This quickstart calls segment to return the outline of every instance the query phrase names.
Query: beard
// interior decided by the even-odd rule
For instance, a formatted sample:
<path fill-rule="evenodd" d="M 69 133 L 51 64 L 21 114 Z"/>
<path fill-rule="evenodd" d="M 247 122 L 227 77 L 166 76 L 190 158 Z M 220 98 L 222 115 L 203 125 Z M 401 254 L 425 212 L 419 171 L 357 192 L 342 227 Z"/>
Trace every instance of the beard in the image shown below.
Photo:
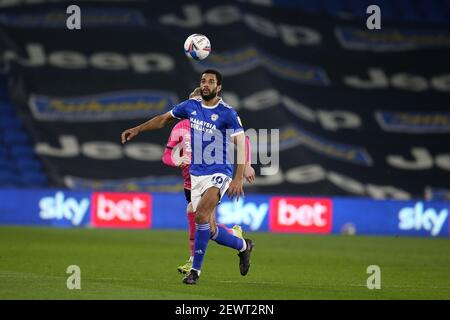
<path fill-rule="evenodd" d="M 210 92 L 210 93 L 206 95 L 201 90 L 201 94 L 202 98 L 206 101 L 209 101 L 216 97 L 217 95 L 217 91 L 215 90 L 211 91 Z"/>

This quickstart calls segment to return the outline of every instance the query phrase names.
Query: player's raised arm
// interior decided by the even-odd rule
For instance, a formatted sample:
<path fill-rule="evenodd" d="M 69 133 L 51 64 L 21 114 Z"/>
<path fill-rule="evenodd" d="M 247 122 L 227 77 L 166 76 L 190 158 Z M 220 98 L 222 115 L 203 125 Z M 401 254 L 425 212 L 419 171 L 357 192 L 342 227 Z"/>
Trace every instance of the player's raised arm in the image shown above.
<path fill-rule="evenodd" d="M 244 131 L 234 137 L 236 143 L 237 149 L 237 161 L 236 172 L 234 177 L 229 187 L 228 192 L 228 196 L 232 199 L 235 195 L 238 201 L 241 195 L 244 196 L 243 183 L 243 177 L 246 160 L 245 143 L 245 136 Z"/>
<path fill-rule="evenodd" d="M 175 119 L 171 113 L 172 112 L 166 112 L 166 113 L 156 116 L 149 120 L 135 127 L 127 129 L 121 133 L 121 140 L 122 144 L 132 139 L 140 133 L 145 131 L 149 131 L 158 129 L 162 128 Z"/>
<path fill-rule="evenodd" d="M 247 136 L 245 136 L 245 152 L 246 160 L 244 168 L 244 173 L 243 175 L 247 182 L 252 183 L 255 179 L 255 171 L 251 164 L 251 149 L 250 138 Z M 236 136 L 234 137 L 233 138 L 233 142 L 236 146 L 238 144 Z"/>
<path fill-rule="evenodd" d="M 246 153 L 246 161 L 244 171 L 244 178 L 250 183 L 252 183 L 255 179 L 255 171 L 252 166 L 251 163 L 251 149 L 250 140 L 248 136 L 245 137 Z"/>

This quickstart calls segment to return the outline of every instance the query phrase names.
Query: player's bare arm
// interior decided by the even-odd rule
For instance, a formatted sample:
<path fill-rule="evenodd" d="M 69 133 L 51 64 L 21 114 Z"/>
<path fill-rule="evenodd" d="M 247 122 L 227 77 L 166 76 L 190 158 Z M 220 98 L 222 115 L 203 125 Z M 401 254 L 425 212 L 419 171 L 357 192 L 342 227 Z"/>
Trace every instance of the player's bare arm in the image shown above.
<path fill-rule="evenodd" d="M 255 171 L 251 164 L 250 160 L 249 162 L 250 157 L 248 154 L 250 151 L 250 145 L 249 138 L 245 136 L 246 141 L 245 142 L 245 154 L 246 160 L 244 169 L 244 173 L 243 175 L 247 182 L 252 183 L 255 179 Z M 233 143 L 236 144 L 237 142 L 236 137 L 233 138 Z"/>
<path fill-rule="evenodd" d="M 246 161 L 244 171 L 244 178 L 248 181 L 246 182 L 252 183 L 255 179 L 255 171 L 251 164 L 251 155 L 250 144 L 250 140 L 248 136 L 246 136 L 245 139 L 245 143 Z M 235 138 L 232 142 L 236 143 Z"/>
<path fill-rule="evenodd" d="M 140 133 L 146 131 L 156 130 L 162 128 L 171 122 L 176 119 L 168 112 L 157 116 L 135 127 L 127 129 L 121 133 L 121 140 L 122 144 L 132 139 Z"/>
<path fill-rule="evenodd" d="M 252 183 L 255 179 L 255 171 L 254 169 L 248 161 L 247 161 L 245 165 L 244 172 L 244 178 L 248 181 L 246 182 Z"/>
<path fill-rule="evenodd" d="M 236 172 L 234 177 L 228 189 L 227 193 L 230 198 L 236 197 L 238 201 L 240 196 L 244 196 L 243 183 L 243 178 L 246 160 L 245 145 L 245 134 L 243 133 L 235 136 L 233 140 L 236 144 L 237 148 L 237 161 Z"/>

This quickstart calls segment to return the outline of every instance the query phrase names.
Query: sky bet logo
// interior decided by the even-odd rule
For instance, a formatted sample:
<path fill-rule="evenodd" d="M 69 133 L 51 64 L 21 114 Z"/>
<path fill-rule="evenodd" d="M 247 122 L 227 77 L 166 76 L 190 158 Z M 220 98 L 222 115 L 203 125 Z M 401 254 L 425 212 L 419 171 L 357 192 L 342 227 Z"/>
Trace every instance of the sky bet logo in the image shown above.
<path fill-rule="evenodd" d="M 428 232 L 433 236 L 439 235 L 446 220 L 448 216 L 448 208 L 444 208 L 440 210 L 436 210 L 433 208 L 425 208 L 423 202 L 418 202 L 412 207 L 406 207 L 401 209 L 398 214 L 399 224 L 399 230 L 414 230 L 419 231 L 424 230 Z"/>
<path fill-rule="evenodd" d="M 332 229 L 332 200 L 329 198 L 313 198 L 291 197 L 273 197 L 270 201 L 270 209 L 269 230 L 276 232 L 287 232 L 310 233 L 321 233 L 323 234 L 330 233 Z"/>
<path fill-rule="evenodd" d="M 80 193 L 58 191 L 53 195 L 42 197 L 39 201 L 39 217 L 44 220 L 49 220 L 53 224 L 64 226 L 80 226 L 91 221 L 94 227 L 138 228 L 149 228 L 151 225 L 151 213 L 152 199 L 150 194 L 144 193 L 107 193 L 93 192 L 90 196 L 87 192 L 83 198 Z M 89 221 L 89 213 L 91 218 Z"/>
<path fill-rule="evenodd" d="M 40 210 L 39 215 L 41 219 L 46 220 L 68 220 L 74 226 L 79 226 L 82 222 L 84 217 L 88 211 L 90 203 L 89 198 L 85 198 L 77 199 L 73 197 L 67 197 L 64 192 L 58 191 L 54 196 L 50 196 L 41 198 L 39 202 L 39 208 Z"/>
<path fill-rule="evenodd" d="M 267 203 L 258 203 L 253 201 L 249 201 L 245 202 L 241 197 L 238 201 L 225 201 L 217 208 L 218 212 L 217 219 L 219 223 L 226 224 L 230 225 L 235 224 L 246 226 L 252 231 L 260 230 L 262 226 L 264 219 L 268 213 L 269 207 Z"/>
<path fill-rule="evenodd" d="M 92 198 L 92 222 L 93 226 L 98 227 L 129 228 L 149 228 L 151 225 L 151 216 L 152 198 L 150 194 L 144 193 L 116 193 L 110 192 L 108 193 L 94 192 Z"/>

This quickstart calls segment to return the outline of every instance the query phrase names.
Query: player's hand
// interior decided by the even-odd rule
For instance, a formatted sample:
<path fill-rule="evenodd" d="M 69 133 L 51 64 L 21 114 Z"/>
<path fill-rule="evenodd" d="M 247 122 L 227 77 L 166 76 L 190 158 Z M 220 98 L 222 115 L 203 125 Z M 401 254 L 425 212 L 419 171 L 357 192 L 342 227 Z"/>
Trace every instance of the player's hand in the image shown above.
<path fill-rule="evenodd" d="M 122 144 L 123 144 L 128 141 L 129 141 L 139 134 L 139 130 L 135 127 L 136 128 L 131 128 L 126 130 L 122 132 L 121 136 L 121 140 Z"/>
<path fill-rule="evenodd" d="M 255 171 L 251 165 L 249 164 L 245 166 L 244 171 L 244 176 L 247 181 L 247 182 L 252 183 L 255 179 Z"/>
<path fill-rule="evenodd" d="M 191 157 L 187 155 L 185 155 L 181 157 L 181 162 L 179 166 L 181 169 L 185 169 L 184 168 L 189 166 L 191 163 Z"/>
<path fill-rule="evenodd" d="M 245 196 L 243 188 L 243 183 L 242 179 L 239 179 L 235 178 L 231 182 L 227 192 L 227 194 L 232 200 L 236 195 L 236 200 L 238 201 L 240 196 L 244 197 Z"/>

